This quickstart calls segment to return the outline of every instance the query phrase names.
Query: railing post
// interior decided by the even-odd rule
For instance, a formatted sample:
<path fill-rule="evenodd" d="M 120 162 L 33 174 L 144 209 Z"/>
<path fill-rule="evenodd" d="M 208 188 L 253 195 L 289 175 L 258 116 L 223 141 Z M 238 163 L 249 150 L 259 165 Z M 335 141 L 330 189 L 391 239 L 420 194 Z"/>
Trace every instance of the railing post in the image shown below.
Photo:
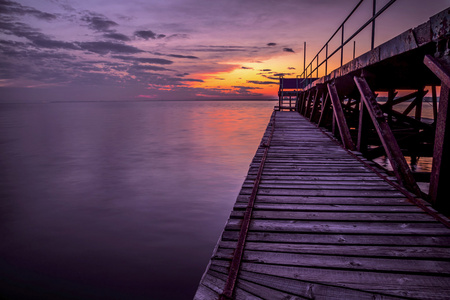
<path fill-rule="evenodd" d="M 316 73 L 316 78 L 320 77 L 319 76 L 318 74 L 319 68 L 318 70 L 319 66 L 319 52 L 317 55 Z"/>
<path fill-rule="evenodd" d="M 328 56 L 328 42 L 326 45 L 326 53 L 325 68 L 325 77 L 327 74 L 327 70 Z"/>
<path fill-rule="evenodd" d="M 375 18 L 374 18 L 372 22 L 372 28 L 371 45 L 371 50 L 375 49 L 374 48 L 375 32 Z M 376 0 L 373 0 L 373 13 L 372 17 L 375 17 L 376 12 Z"/>
<path fill-rule="evenodd" d="M 342 29 L 341 44 L 341 62 L 340 66 L 342 67 L 343 63 L 343 58 L 344 42 L 344 24 L 342 24 L 342 28 L 341 31 Z"/>
<path fill-rule="evenodd" d="M 306 42 L 304 42 L 304 64 L 303 62 L 304 69 L 303 74 L 304 72 L 304 77 L 306 80 Z"/>

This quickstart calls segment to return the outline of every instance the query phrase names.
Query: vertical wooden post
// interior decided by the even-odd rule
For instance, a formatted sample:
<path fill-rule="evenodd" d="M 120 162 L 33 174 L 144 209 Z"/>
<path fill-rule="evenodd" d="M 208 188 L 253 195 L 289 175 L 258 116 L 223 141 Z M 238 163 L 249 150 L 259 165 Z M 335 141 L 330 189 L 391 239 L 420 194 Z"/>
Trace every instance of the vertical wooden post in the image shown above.
<path fill-rule="evenodd" d="M 435 123 L 437 119 L 438 110 L 437 99 L 437 97 L 436 86 L 433 85 L 432 88 L 432 97 L 433 113 L 433 117 Z"/>
<path fill-rule="evenodd" d="M 439 111 L 436 125 L 435 142 L 434 147 L 432 169 L 430 181 L 430 189 L 429 194 L 432 202 L 437 209 L 441 210 L 445 213 L 450 213 L 450 190 L 448 182 L 450 175 L 450 133 L 449 110 L 449 98 L 450 94 L 449 87 L 442 84 L 441 89 L 439 105 Z"/>
<path fill-rule="evenodd" d="M 322 104 L 322 109 L 321 114 L 319 120 L 317 124 L 317 127 L 319 127 L 324 123 L 325 119 L 326 119 L 330 104 L 329 95 L 329 94 L 325 92 L 326 95 L 325 96 L 324 100 Z"/>
<path fill-rule="evenodd" d="M 333 109 L 334 115 L 339 131 L 342 141 L 346 149 L 354 150 L 355 148 L 353 141 L 352 141 L 350 133 L 345 117 L 335 84 L 327 84 L 329 94 L 333 105 Z"/>
<path fill-rule="evenodd" d="M 358 135 L 356 149 L 358 151 L 362 153 L 368 152 L 367 151 L 367 146 L 368 122 L 367 117 L 368 113 L 363 101 L 361 99 L 360 104 L 359 116 Z"/>
<path fill-rule="evenodd" d="M 320 101 L 320 98 L 323 97 L 322 88 L 318 88 L 317 91 L 316 96 L 314 100 L 313 105 L 310 116 L 309 118 L 311 122 L 314 122 L 315 120 L 315 116 L 317 113 L 318 106 Z"/>
<path fill-rule="evenodd" d="M 311 108 L 312 103 L 314 103 L 318 97 L 319 93 L 319 89 L 316 89 L 316 91 L 315 95 L 308 100 L 307 105 L 305 112 L 305 117 L 309 118 L 308 117 L 310 116 Z"/>
<path fill-rule="evenodd" d="M 354 80 L 361 95 L 361 100 L 363 101 L 372 120 L 379 137 L 389 159 L 394 172 L 399 182 L 416 194 L 421 195 L 420 189 L 415 181 L 411 171 L 391 130 L 376 100 L 373 92 L 364 78 L 356 77 L 355 75 Z"/>
<path fill-rule="evenodd" d="M 450 122 L 449 118 L 450 76 L 450 57 L 446 56 L 440 60 L 426 54 L 424 61 L 425 65 L 441 80 L 441 90 L 439 102 L 439 111 L 437 115 L 432 167 L 430 182 L 430 188 L 429 192 L 430 200 L 436 208 L 446 214 L 450 214 L 450 188 L 448 183 L 448 179 L 450 175 Z"/>
<path fill-rule="evenodd" d="M 281 112 L 281 109 L 283 101 L 282 102 L 283 96 L 283 78 L 281 75 L 280 79 L 280 83 L 279 98 L 279 109 Z"/>
<path fill-rule="evenodd" d="M 306 97 L 301 110 L 301 114 L 304 116 L 305 116 L 307 104 L 309 103 L 310 99 L 311 95 L 312 97 L 312 92 L 310 88 L 308 91 L 308 93 L 307 97 Z"/>

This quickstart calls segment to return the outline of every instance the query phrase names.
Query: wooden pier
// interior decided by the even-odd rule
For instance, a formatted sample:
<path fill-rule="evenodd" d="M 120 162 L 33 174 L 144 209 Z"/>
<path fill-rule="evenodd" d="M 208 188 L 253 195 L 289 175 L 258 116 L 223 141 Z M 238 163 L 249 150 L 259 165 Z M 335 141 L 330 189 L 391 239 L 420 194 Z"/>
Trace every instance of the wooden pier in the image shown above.
<path fill-rule="evenodd" d="M 331 38 L 342 30 L 342 45 L 329 55 L 327 42 L 299 77 L 280 79 L 279 103 L 271 118 L 230 216 L 196 292 L 194 299 L 450 299 L 450 221 L 445 215 L 450 215 L 450 155 L 449 99 L 450 95 L 450 8 L 432 17 L 426 22 L 374 48 L 375 19 L 396 0 L 391 0 L 377 12 L 375 2 L 373 16 L 348 39 L 344 40 L 344 24 L 364 0 L 361 0 Z M 368 24 L 372 24 L 372 50 L 344 64 L 343 47 Z M 406 162 L 408 156 L 411 163 L 424 156 L 433 157 L 432 170 L 429 174 L 414 173 Z M 422 106 L 427 86 L 432 91 L 433 119 L 422 118 Z M 341 51 L 341 67 L 329 73 L 327 69 L 328 58 Z M 393 171 L 383 170 L 370 160 L 384 155 L 389 159 Z M 419 189 L 417 181 L 429 180 L 429 192 Z M 410 101 L 406 110 L 400 112 L 396 105 Z M 386 101 L 379 101 L 378 93 L 387 93 Z M 319 77 L 320 66 L 325 67 L 325 76 Z M 324 61 L 319 61 L 320 51 L 325 51 Z"/>
<path fill-rule="evenodd" d="M 296 112 L 282 112 L 276 111 L 254 158 L 236 203 L 197 291 L 194 299 L 219 299 L 228 279 L 242 224 L 268 138 L 275 124 L 260 181 L 232 298 L 239 299 L 448 299 L 450 292 L 450 229 L 434 217 L 435 212 L 424 200 L 416 199 L 424 208 L 419 207 L 388 182 L 396 178 L 381 178 L 364 159 L 342 148 L 331 138 Z"/>

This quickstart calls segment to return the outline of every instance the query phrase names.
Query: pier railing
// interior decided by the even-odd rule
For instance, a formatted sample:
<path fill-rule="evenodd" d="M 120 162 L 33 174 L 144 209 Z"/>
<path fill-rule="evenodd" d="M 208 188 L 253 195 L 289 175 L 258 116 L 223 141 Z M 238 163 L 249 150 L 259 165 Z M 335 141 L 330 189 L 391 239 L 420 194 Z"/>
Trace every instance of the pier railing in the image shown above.
<path fill-rule="evenodd" d="M 376 19 L 392 5 L 397 1 L 395 0 L 391 0 L 378 10 L 376 9 L 377 5 L 376 0 L 368 0 L 372 2 L 372 17 L 369 19 L 360 27 L 346 39 L 344 35 L 345 31 L 345 26 L 349 20 L 365 0 L 360 0 L 354 8 L 319 51 L 317 53 L 307 66 L 305 66 L 306 62 L 306 50 L 305 53 L 304 69 L 300 77 L 306 78 L 319 77 L 319 68 L 323 65 L 325 65 L 325 75 L 328 75 L 328 60 L 340 51 L 340 66 L 344 65 L 344 47 L 358 35 L 362 31 L 368 26 L 372 24 L 371 39 L 371 50 L 374 49 L 375 43 L 375 23 Z M 335 49 L 329 54 L 329 43 L 335 38 L 340 31 L 341 35 L 341 41 L 340 46 Z M 354 42 L 353 53 L 353 58 L 355 58 L 355 48 L 356 46 Z M 320 61 L 320 57 L 324 55 L 326 56 Z M 314 68 L 314 62 L 316 65 Z"/>
<path fill-rule="evenodd" d="M 427 199 L 442 212 L 450 215 L 450 187 L 443 178 L 450 178 L 450 130 L 448 114 L 449 110 L 450 66 L 450 7 L 438 14 L 431 17 L 429 21 L 405 32 L 345 64 L 326 75 L 317 79 L 305 88 L 297 92 L 295 106 L 295 110 L 320 127 L 328 129 L 342 142 L 343 146 L 351 151 L 356 150 L 370 159 L 386 156 L 399 183 L 415 194 Z M 371 18 L 336 50 L 325 58 L 324 62 L 318 63 L 320 50 L 314 59 L 318 62 L 315 70 L 310 62 L 311 71 L 305 77 L 310 78 L 317 68 L 339 50 L 358 33 L 391 5 L 395 1 L 390 1 Z M 432 157 L 432 170 L 428 173 L 413 173 L 407 162 L 412 164 L 422 157 Z M 424 117 L 422 111 L 425 96 L 430 90 L 433 109 L 432 119 Z M 429 182 L 429 193 L 420 190 L 417 182 Z M 333 36 L 343 29 L 348 17 Z M 328 41 L 321 50 L 327 51 Z M 384 101 L 380 101 L 380 93 L 384 96 Z M 350 15 L 360 6 L 361 0 Z M 407 104 L 406 109 L 401 106 Z"/>

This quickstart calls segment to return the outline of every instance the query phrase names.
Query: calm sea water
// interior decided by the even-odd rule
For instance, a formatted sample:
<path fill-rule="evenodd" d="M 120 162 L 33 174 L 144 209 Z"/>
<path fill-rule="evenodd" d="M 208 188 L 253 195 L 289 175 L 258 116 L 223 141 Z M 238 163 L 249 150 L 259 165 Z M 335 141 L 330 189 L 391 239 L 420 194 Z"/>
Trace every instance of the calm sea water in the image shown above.
<path fill-rule="evenodd" d="M 2 295 L 14 299 L 191 299 L 230 212 L 266 126 L 275 102 L 179 102 L 50 103 L 46 104 L 0 104 L 0 246 L 0 290 Z"/>

